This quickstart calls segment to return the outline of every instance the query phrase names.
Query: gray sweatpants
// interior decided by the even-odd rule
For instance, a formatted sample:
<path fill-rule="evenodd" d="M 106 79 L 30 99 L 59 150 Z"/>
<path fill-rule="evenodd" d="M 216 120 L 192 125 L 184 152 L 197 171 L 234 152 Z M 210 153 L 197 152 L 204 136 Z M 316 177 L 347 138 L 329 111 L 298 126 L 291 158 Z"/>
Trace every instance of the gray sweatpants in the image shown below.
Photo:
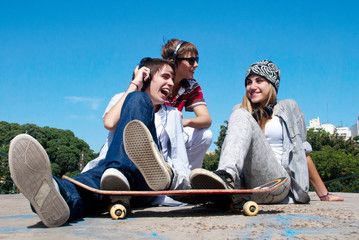
<path fill-rule="evenodd" d="M 229 120 L 227 133 L 222 148 L 218 169 L 226 171 L 231 174 L 234 180 L 236 188 L 243 188 L 250 189 L 258 186 L 281 177 L 287 177 L 288 179 L 286 183 L 274 191 L 260 195 L 256 195 L 254 200 L 260 203 L 276 203 L 280 202 L 288 195 L 290 187 L 290 177 L 282 165 L 278 162 L 272 149 L 265 137 L 258 124 L 246 109 L 238 108 L 232 112 Z"/>

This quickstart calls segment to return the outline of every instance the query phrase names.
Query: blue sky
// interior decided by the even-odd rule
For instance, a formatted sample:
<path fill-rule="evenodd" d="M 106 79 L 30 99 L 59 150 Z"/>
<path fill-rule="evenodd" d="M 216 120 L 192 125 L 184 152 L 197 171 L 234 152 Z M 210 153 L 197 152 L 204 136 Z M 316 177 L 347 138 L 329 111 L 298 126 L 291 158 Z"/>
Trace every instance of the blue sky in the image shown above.
<path fill-rule="evenodd" d="M 132 72 L 142 57 L 160 57 L 162 42 L 175 37 L 192 42 L 199 48 L 200 64 L 195 75 L 203 90 L 213 122 L 211 128 L 216 142 L 220 127 L 229 117 L 234 105 L 241 102 L 244 92 L 244 75 L 250 63 L 269 58 L 280 67 L 282 75 L 279 90 L 279 99 L 291 98 L 297 100 L 308 121 L 319 116 L 322 123 L 328 122 L 338 126 L 353 126 L 359 113 L 359 34 L 358 1 L 192 1 L 188 2 L 166 1 L 0 1 L 0 109 L 0 120 L 22 124 L 28 123 L 72 130 L 76 136 L 86 141 L 95 152 L 99 151 L 107 136 L 101 118 L 109 100 L 115 94 L 126 90 L 131 79 Z M 210 150 L 216 148 L 213 143 Z"/>

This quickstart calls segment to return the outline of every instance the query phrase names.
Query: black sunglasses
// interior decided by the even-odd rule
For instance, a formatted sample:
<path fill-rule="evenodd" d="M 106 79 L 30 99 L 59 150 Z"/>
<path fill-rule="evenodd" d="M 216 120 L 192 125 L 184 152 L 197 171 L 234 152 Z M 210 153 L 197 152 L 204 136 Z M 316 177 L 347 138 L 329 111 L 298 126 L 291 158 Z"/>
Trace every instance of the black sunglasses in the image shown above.
<path fill-rule="evenodd" d="M 195 62 L 199 63 L 199 56 L 195 57 L 185 58 L 176 58 L 179 60 L 186 60 L 190 63 L 189 64 L 193 66 L 195 63 Z"/>

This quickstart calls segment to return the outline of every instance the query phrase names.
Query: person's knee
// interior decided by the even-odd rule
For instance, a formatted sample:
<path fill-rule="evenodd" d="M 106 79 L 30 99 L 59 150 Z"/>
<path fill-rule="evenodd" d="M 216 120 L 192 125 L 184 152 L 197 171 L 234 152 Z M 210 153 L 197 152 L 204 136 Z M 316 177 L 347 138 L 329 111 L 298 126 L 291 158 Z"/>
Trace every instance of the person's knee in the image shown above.
<path fill-rule="evenodd" d="M 209 148 L 210 144 L 211 146 L 213 136 L 211 131 L 208 128 L 204 129 L 200 129 L 188 128 L 189 127 L 185 128 L 185 134 L 188 138 L 188 141 L 186 141 L 187 150 L 188 149 L 200 147 L 203 148 Z"/>
<path fill-rule="evenodd" d="M 195 145 L 199 145 L 210 146 L 212 142 L 213 135 L 211 131 L 207 128 L 203 129 L 194 129 L 192 139 L 193 144 Z"/>
<path fill-rule="evenodd" d="M 148 95 L 144 92 L 138 91 L 133 92 L 129 93 L 127 97 L 126 96 L 126 101 L 127 101 L 131 102 L 131 104 L 135 103 L 142 104 L 146 103 L 150 103 L 151 101 Z"/>
<path fill-rule="evenodd" d="M 138 91 L 133 92 L 129 93 L 124 102 L 121 112 L 130 112 L 133 114 L 146 112 L 144 111 L 148 110 L 153 109 L 152 101 L 146 93 Z"/>
<path fill-rule="evenodd" d="M 212 142 L 213 136 L 212 132 L 210 132 L 212 131 L 208 129 L 204 129 L 203 136 L 203 142 L 204 140 L 203 144 L 207 146 L 210 146 Z"/>

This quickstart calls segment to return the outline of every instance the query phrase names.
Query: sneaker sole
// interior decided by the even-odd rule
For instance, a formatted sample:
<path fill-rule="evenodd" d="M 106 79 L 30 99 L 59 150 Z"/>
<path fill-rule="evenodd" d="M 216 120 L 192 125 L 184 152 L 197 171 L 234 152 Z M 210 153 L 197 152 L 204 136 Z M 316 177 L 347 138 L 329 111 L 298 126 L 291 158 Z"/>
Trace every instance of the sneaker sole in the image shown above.
<path fill-rule="evenodd" d="M 37 140 L 26 134 L 22 134 L 15 137 L 11 142 L 9 152 L 9 165 L 11 177 L 16 185 L 24 196 L 28 199 L 43 223 L 48 227 L 56 227 L 64 224 L 68 219 L 70 215 L 69 207 L 68 206 L 63 198 L 56 189 L 53 183 L 50 161 L 46 152 Z"/>
<path fill-rule="evenodd" d="M 123 133 L 124 145 L 125 150 L 128 156 L 131 160 L 137 167 L 141 173 L 149 187 L 153 190 L 161 190 L 168 189 L 171 182 L 171 176 L 167 167 L 167 163 L 163 160 L 162 156 L 159 151 L 157 146 L 153 140 L 152 136 L 148 129 L 142 122 L 137 120 L 133 120 L 127 124 L 125 128 Z"/>

